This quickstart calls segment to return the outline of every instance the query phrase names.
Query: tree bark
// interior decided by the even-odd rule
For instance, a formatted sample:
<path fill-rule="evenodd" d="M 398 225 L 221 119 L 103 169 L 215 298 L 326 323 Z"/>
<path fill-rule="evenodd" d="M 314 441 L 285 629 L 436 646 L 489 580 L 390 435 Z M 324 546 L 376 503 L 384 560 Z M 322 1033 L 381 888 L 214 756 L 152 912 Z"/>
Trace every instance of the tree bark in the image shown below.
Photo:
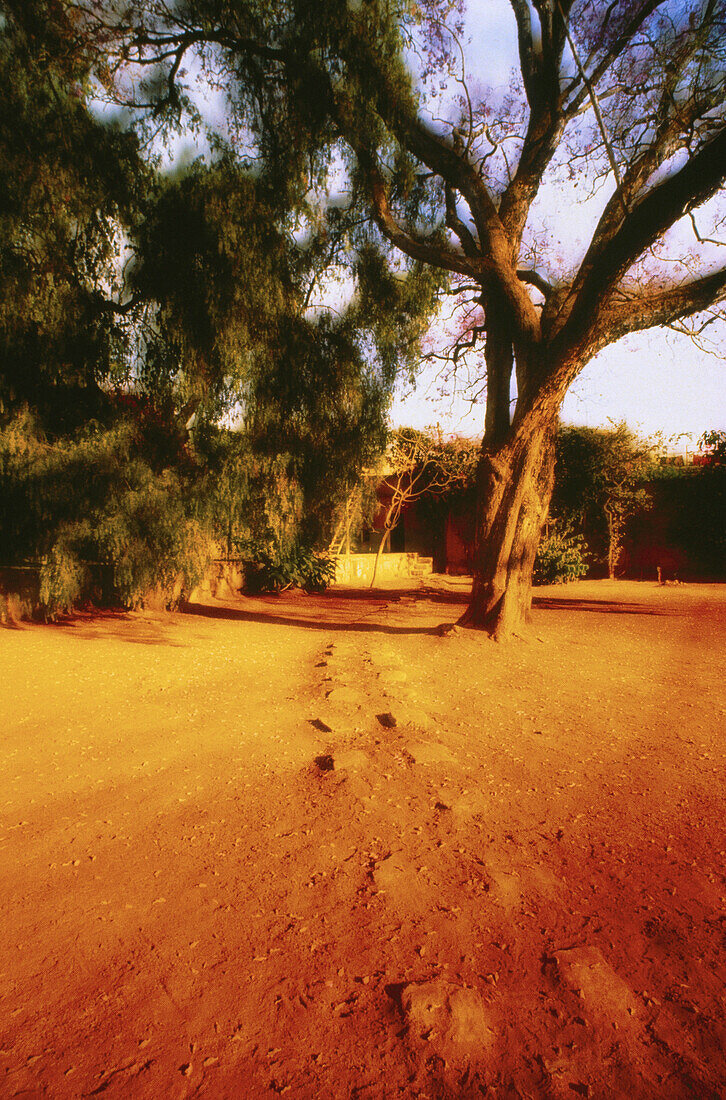
<path fill-rule="evenodd" d="M 532 571 L 553 488 L 555 441 L 561 399 L 553 397 L 537 404 L 513 429 L 508 441 L 496 450 L 484 444 L 477 477 L 477 511 L 474 578 L 470 604 L 460 624 L 484 630 L 498 640 L 521 632 L 531 606 Z"/>
<path fill-rule="evenodd" d="M 606 505 L 605 510 L 607 518 L 608 530 L 608 576 L 610 580 L 615 580 L 617 573 L 617 567 L 620 557 L 622 545 L 621 539 L 622 533 L 622 520 L 616 511 Z"/>
<path fill-rule="evenodd" d="M 386 526 L 375 557 L 373 572 L 369 587 L 373 588 L 376 578 L 380 559 L 389 540 L 392 527 Z"/>

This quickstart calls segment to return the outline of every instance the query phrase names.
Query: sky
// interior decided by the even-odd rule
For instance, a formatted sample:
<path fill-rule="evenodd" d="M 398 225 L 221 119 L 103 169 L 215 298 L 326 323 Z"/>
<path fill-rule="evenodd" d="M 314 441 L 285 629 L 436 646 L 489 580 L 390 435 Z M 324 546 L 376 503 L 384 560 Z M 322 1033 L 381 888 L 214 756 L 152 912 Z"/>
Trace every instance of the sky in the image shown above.
<path fill-rule="evenodd" d="M 562 418 L 565 423 L 595 427 L 623 421 L 645 437 L 661 433 L 666 437 L 687 436 L 672 447 L 677 450 L 694 444 L 703 432 L 715 428 L 726 429 L 726 325 L 712 329 L 713 353 L 700 350 L 689 338 L 660 328 L 633 335 L 602 351 L 586 368 L 573 385 L 563 405 Z M 516 28 L 508 0 L 469 0 L 466 27 L 469 38 L 465 45 L 466 76 L 474 89 L 481 78 L 492 87 L 507 87 L 516 58 Z M 476 436 L 483 432 L 484 404 L 472 405 L 464 398 L 439 393 L 441 388 L 433 369 L 423 372 L 413 393 L 406 384 L 399 387 L 391 412 L 394 424 L 422 427 L 439 423 L 445 432 Z M 555 192 L 545 199 L 544 216 L 552 223 L 555 243 L 564 252 L 570 245 L 575 248 L 589 237 L 599 207 L 605 202 L 605 192 L 592 204 L 569 208 L 564 229 L 558 227 Z M 675 238 L 673 247 L 677 250 L 683 238 Z"/>
<path fill-rule="evenodd" d="M 649 333 L 627 338 L 600 353 L 586 368 L 570 389 L 562 408 L 562 422 L 569 424 L 592 427 L 604 427 L 623 421 L 641 436 L 650 437 L 662 433 L 673 451 L 692 450 L 699 437 L 707 430 L 726 427 L 726 361 L 715 356 L 698 351 L 688 338 L 654 329 Z M 422 373 L 413 392 L 410 386 L 400 385 L 391 412 L 393 425 L 423 428 L 439 424 L 445 433 L 475 437 L 483 434 L 484 404 L 471 405 L 464 395 L 440 394 L 441 386 L 433 370 Z"/>

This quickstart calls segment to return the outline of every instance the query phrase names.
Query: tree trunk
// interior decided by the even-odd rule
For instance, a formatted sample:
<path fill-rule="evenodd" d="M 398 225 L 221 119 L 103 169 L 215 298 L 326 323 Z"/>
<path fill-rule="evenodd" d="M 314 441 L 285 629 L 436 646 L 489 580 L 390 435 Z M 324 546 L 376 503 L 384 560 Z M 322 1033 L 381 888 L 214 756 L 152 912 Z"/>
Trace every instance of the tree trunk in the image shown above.
<path fill-rule="evenodd" d="M 390 527 L 386 526 L 376 554 L 372 577 L 369 587 L 373 587 L 376 579 L 378 568 L 381 556 L 384 551 L 390 537 L 391 531 Z"/>
<path fill-rule="evenodd" d="M 474 580 L 469 608 L 460 621 L 464 625 L 485 630 L 497 639 L 520 633 L 531 606 L 532 571 L 543 526 L 547 516 L 554 478 L 554 449 L 560 402 L 553 397 L 536 405 L 513 429 L 508 441 L 496 450 L 484 446 L 478 470 Z"/>
<path fill-rule="evenodd" d="M 610 580 L 616 579 L 617 567 L 620 558 L 622 546 L 622 520 L 616 511 L 610 508 L 606 504 L 605 509 L 607 518 L 608 530 L 608 576 Z"/>

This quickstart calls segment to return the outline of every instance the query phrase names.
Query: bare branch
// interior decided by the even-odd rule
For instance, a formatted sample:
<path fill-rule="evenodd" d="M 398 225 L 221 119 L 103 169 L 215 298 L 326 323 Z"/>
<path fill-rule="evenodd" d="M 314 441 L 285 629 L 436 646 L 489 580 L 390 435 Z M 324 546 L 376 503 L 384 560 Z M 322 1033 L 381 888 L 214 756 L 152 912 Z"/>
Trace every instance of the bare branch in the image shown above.
<path fill-rule="evenodd" d="M 568 23 L 559 0 L 555 0 L 556 7 L 561 17 L 565 33 L 572 55 L 590 99 L 593 109 L 603 140 L 616 183 L 617 192 L 625 213 L 628 212 L 627 204 L 621 188 L 621 179 L 617 161 L 614 154 L 612 145 L 609 139 L 600 107 L 593 83 L 589 80 L 582 65 L 576 45 L 571 35 Z"/>
<path fill-rule="evenodd" d="M 595 87 L 638 32 L 648 18 L 666 0 L 644 0 L 624 26 L 620 34 L 613 39 L 606 51 L 589 76 L 589 82 Z M 582 81 L 582 72 L 577 76 L 563 92 L 563 104 L 573 92 L 573 97 L 567 105 L 566 112 L 568 117 L 573 117 L 589 94 L 587 86 L 584 82 L 578 91 L 578 86 Z"/>
<path fill-rule="evenodd" d="M 696 239 L 703 244 L 711 244 L 719 246 L 726 246 L 726 241 L 716 239 L 702 236 L 698 228 L 693 212 L 689 210 L 689 216 Z"/>

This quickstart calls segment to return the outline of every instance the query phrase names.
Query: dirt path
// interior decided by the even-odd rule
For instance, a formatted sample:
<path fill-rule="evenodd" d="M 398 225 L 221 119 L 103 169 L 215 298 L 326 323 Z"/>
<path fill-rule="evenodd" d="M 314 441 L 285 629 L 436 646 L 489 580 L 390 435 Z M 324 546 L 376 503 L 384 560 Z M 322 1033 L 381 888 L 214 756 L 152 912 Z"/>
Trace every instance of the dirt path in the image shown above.
<path fill-rule="evenodd" d="M 336 593 L 199 606 L 187 615 L 82 617 L 65 626 L 0 630 L 4 778 L 0 856 L 0 1096 L 213 1097 L 711 1097 L 726 1096 L 726 660 L 726 587 L 591 583 L 539 591 L 530 638 L 501 647 L 466 631 L 443 636 L 436 628 L 461 613 L 461 587 L 443 582 L 430 593 Z"/>

